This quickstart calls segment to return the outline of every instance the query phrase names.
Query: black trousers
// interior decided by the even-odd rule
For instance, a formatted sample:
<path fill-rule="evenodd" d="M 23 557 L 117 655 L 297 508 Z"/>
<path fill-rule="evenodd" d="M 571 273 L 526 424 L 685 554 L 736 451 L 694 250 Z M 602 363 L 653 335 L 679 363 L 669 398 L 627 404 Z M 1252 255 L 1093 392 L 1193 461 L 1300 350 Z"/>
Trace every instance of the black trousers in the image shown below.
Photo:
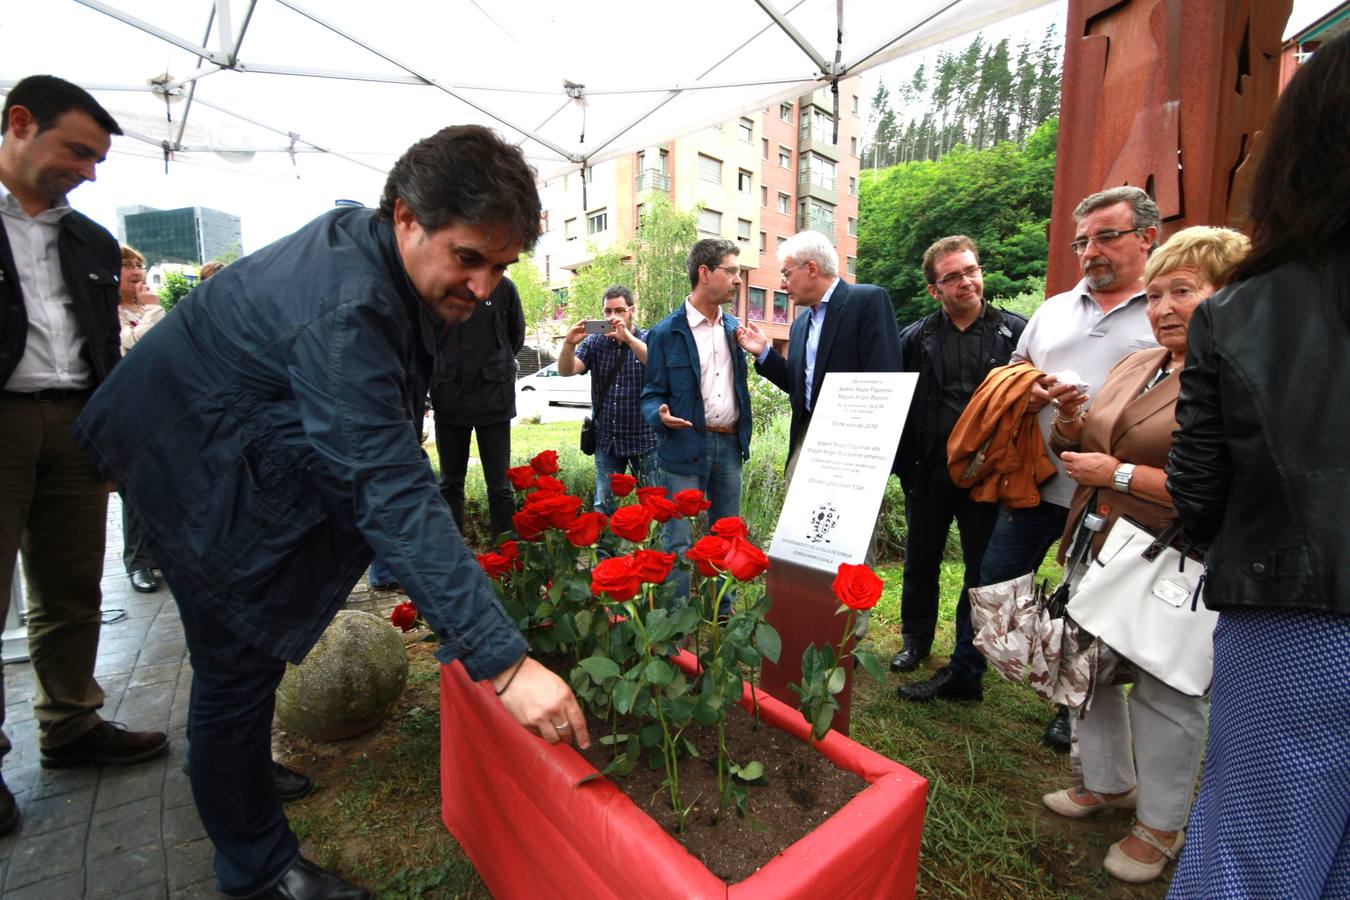
<path fill-rule="evenodd" d="M 968 491 L 947 483 L 929 481 L 919 495 L 906 492 L 907 533 L 901 601 L 902 632 L 921 647 L 928 647 L 933 642 L 938 616 L 939 578 L 944 549 L 951 524 L 955 520 L 959 530 L 964 566 L 963 586 L 957 610 L 969 610 L 969 588 L 980 585 L 980 564 L 997 519 L 997 504 L 973 502 Z"/>
<path fill-rule="evenodd" d="M 471 432 L 476 432 L 479 457 L 486 485 L 490 519 L 494 538 L 511 529 L 515 503 L 513 492 L 506 473 L 510 460 L 510 421 L 492 425 L 463 426 L 444 423 L 437 419 L 435 425 L 437 450 L 441 467 L 440 490 L 451 511 L 458 528 L 464 532 L 464 502 Z"/>
<path fill-rule="evenodd" d="M 125 497 L 122 497 L 122 508 L 124 548 L 123 557 L 125 569 L 128 575 L 137 570 L 159 568 L 143 535 L 140 519 Z"/>

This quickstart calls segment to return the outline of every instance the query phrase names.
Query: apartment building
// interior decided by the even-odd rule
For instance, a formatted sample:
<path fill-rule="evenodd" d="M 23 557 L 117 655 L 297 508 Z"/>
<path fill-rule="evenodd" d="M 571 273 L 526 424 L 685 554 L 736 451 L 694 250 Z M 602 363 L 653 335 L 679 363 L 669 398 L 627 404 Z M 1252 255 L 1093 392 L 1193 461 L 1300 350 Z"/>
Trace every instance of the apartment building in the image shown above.
<path fill-rule="evenodd" d="M 590 262 L 593 248 L 627 247 L 635 235 L 644 202 L 663 193 L 677 210 L 696 211 L 699 237 L 719 236 L 739 243 L 743 285 L 733 312 L 741 319 L 759 322 L 780 349 L 785 347 L 789 326 L 796 312 L 779 286 L 778 245 L 799 230 L 814 229 L 830 236 L 840 255 L 840 276 L 852 283 L 856 267 L 861 97 L 860 78 L 840 82 L 837 139 L 835 134 L 834 95 L 826 88 L 584 170 L 541 183 L 545 227 L 533 258 L 548 286 L 565 289 L 574 271 Z"/>

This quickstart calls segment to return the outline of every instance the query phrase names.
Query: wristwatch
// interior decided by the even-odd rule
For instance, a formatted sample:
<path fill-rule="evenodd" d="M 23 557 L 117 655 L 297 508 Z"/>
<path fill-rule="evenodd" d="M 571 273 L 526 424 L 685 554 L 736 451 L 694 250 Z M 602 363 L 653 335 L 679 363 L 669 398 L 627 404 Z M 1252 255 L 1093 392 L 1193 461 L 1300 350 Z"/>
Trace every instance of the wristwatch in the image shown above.
<path fill-rule="evenodd" d="M 1129 488 L 1135 469 L 1135 464 L 1123 463 L 1116 468 L 1113 475 L 1113 481 L 1112 486 L 1114 490 L 1124 493 L 1129 493 Z"/>

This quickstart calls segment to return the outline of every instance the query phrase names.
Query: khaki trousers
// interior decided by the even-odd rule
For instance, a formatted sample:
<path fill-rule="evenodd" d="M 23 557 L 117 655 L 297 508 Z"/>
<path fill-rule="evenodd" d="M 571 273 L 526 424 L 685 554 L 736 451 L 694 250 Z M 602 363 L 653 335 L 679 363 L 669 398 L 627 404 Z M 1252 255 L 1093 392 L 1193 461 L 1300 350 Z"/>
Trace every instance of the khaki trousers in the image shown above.
<path fill-rule="evenodd" d="M 104 557 L 108 486 L 98 478 L 89 457 L 75 444 L 69 429 L 85 403 L 80 396 L 49 402 L 0 394 L 0 616 L 7 615 L 19 549 L 23 551 L 28 617 L 28 646 L 36 681 L 34 708 L 43 748 L 68 744 L 98 724 L 104 693 L 93 677 L 101 623 L 101 581 Z M 0 758 L 12 748 L 9 739 L 0 730 Z M 0 723 L 3 727 L 3 688 L 0 684 Z"/>

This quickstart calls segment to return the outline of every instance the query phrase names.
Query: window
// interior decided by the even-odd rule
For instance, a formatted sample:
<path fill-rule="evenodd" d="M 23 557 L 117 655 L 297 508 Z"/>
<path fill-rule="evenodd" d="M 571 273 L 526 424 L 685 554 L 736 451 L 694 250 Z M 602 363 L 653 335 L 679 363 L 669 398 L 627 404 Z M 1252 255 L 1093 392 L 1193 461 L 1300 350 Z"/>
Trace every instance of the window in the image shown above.
<path fill-rule="evenodd" d="M 764 288 L 748 287 L 747 319 L 758 321 L 765 321 L 765 310 L 766 292 Z"/>
<path fill-rule="evenodd" d="M 792 112 L 793 108 L 791 103 L 780 103 L 779 113 L 780 119 L 785 122 L 792 123 Z"/>
<path fill-rule="evenodd" d="M 738 171 L 737 182 L 738 190 L 743 193 L 747 194 L 751 194 L 753 183 L 753 175 L 749 170 L 740 169 Z"/>
<path fill-rule="evenodd" d="M 832 242 L 835 226 L 834 207 L 829 204 L 812 199 L 801 199 L 798 206 L 798 221 L 797 226 L 799 230 L 811 230 L 818 231 L 831 237 Z"/>
<path fill-rule="evenodd" d="M 576 218 L 570 218 L 564 221 L 564 240 L 569 241 L 576 240 L 578 236 L 577 229 L 577 222 Z"/>
<path fill-rule="evenodd" d="M 761 206 L 766 209 L 768 205 L 768 187 L 761 184 Z"/>
<path fill-rule="evenodd" d="M 852 113 L 858 116 L 860 110 L 859 95 L 852 95 L 851 102 Z"/>
<path fill-rule="evenodd" d="M 768 138 L 762 138 L 762 156 L 765 160 L 769 158 L 769 148 L 770 144 Z"/>
<path fill-rule="evenodd" d="M 777 212 L 784 215 L 790 215 L 790 195 L 780 192 L 777 196 Z"/>
<path fill-rule="evenodd" d="M 585 178 L 585 182 L 592 185 L 593 181 L 594 167 L 589 165 L 584 168 Z"/>
<path fill-rule="evenodd" d="M 831 144 L 835 143 L 833 130 L 834 126 L 834 118 L 817 107 L 812 107 L 802 113 L 799 131 L 799 139 L 803 141 L 811 140 Z"/>
<path fill-rule="evenodd" d="M 788 238 L 782 235 L 776 235 L 776 252 L 780 257 L 782 254 L 782 249 Z"/>
<path fill-rule="evenodd" d="M 698 178 L 702 181 L 713 183 L 720 186 L 722 182 L 722 161 L 699 153 L 697 161 L 698 167 Z"/>
<path fill-rule="evenodd" d="M 856 176 L 849 176 L 849 194 L 852 196 L 858 196 L 858 180 Z"/>
<path fill-rule="evenodd" d="M 846 273 L 851 276 L 856 276 L 856 258 L 852 256 L 848 256 L 846 259 Z"/>
<path fill-rule="evenodd" d="M 747 244 L 751 242 L 752 228 L 752 221 L 744 219 L 738 219 L 738 226 L 737 237 L 739 241 Z"/>
<path fill-rule="evenodd" d="M 774 291 L 773 296 L 773 302 L 772 321 L 777 324 L 788 324 L 788 296 L 786 292 L 780 291 Z"/>
<path fill-rule="evenodd" d="M 858 138 L 855 136 L 850 138 L 850 153 L 854 156 L 858 156 Z"/>
<path fill-rule="evenodd" d="M 791 168 L 791 153 L 790 148 L 780 145 L 778 153 L 778 161 L 780 166 L 784 168 Z"/>
<path fill-rule="evenodd" d="M 697 229 L 702 232 L 718 236 L 721 232 L 721 218 L 722 214 L 718 211 L 705 208 L 699 210 L 697 214 Z"/>
<path fill-rule="evenodd" d="M 767 252 L 767 234 L 763 231 L 759 231 L 759 252 L 763 253 Z"/>
<path fill-rule="evenodd" d="M 851 236 L 857 236 L 857 231 L 858 221 L 856 217 L 848 217 L 847 222 L 847 233 Z"/>
<path fill-rule="evenodd" d="M 741 139 L 749 143 L 753 142 L 754 128 L 753 120 L 749 118 L 740 118 L 738 126 Z"/>
<path fill-rule="evenodd" d="M 601 233 L 607 230 L 607 210 L 603 209 L 587 215 L 587 235 L 595 235 Z"/>
<path fill-rule="evenodd" d="M 809 153 L 799 158 L 800 165 L 799 184 L 814 184 L 830 191 L 836 190 L 836 165 L 833 161 L 814 153 Z"/>
<path fill-rule="evenodd" d="M 659 152 L 659 169 L 662 175 L 669 175 L 669 152 L 662 148 Z"/>

